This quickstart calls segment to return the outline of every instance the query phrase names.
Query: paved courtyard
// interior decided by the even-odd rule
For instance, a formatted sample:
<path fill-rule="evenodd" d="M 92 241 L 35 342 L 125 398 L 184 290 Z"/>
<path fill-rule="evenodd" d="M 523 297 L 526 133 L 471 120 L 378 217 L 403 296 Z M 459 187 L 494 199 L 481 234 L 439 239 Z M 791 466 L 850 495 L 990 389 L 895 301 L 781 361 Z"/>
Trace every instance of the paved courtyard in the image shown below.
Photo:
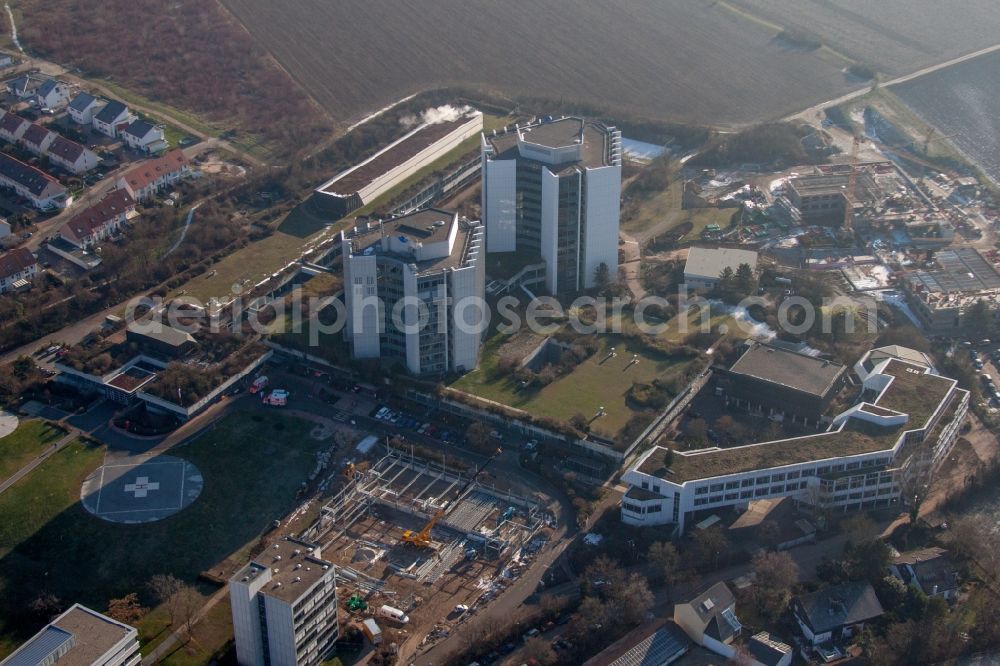
<path fill-rule="evenodd" d="M 81 501 L 89 512 L 107 521 L 123 523 L 144 523 L 163 519 L 189 506 L 201 493 L 203 481 L 200 471 L 191 463 L 173 456 L 161 455 L 132 458 L 108 458 L 103 466 L 94 471 L 84 482 L 81 489 Z"/>

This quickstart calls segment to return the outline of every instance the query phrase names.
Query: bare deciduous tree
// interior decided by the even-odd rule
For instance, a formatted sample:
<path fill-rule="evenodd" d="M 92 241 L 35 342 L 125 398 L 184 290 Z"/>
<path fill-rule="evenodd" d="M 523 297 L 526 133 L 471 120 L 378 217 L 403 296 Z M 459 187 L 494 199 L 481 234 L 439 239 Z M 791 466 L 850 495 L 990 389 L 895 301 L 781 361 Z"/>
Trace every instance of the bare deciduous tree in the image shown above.
<path fill-rule="evenodd" d="M 798 578 L 799 573 L 798 566 L 786 552 L 761 552 L 753 557 L 753 569 L 755 573 L 755 584 L 754 588 L 758 609 L 768 617 L 775 618 L 782 612 L 789 599 L 791 589 Z"/>

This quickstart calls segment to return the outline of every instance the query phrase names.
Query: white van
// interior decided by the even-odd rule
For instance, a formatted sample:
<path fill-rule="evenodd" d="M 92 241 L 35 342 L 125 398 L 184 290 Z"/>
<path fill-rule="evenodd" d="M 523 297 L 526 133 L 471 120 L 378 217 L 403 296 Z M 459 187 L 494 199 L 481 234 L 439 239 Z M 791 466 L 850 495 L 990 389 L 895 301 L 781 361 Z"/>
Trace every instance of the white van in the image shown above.
<path fill-rule="evenodd" d="M 396 608 L 386 605 L 382 605 L 376 614 L 381 617 L 392 620 L 401 624 L 407 624 L 411 619 L 402 611 Z"/>

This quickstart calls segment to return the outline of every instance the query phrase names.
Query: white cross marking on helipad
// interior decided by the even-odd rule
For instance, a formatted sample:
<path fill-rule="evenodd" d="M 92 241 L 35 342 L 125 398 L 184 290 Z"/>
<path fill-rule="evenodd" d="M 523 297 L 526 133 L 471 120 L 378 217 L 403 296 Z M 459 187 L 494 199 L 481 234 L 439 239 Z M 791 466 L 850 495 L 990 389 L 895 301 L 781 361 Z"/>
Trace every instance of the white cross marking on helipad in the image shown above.
<path fill-rule="evenodd" d="M 158 482 L 149 482 L 149 478 L 144 476 L 142 477 L 137 477 L 135 483 L 129 484 L 125 484 L 124 490 L 127 492 L 133 493 L 135 498 L 143 498 L 147 497 L 148 491 L 158 490 L 160 485 Z"/>

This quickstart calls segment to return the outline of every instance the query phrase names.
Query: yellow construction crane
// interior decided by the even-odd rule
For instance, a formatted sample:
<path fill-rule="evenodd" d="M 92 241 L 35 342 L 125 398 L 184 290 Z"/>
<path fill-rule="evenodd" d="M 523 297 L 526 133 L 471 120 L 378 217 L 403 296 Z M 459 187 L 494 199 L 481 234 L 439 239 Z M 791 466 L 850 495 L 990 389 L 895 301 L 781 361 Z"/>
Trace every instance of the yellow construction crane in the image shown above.
<path fill-rule="evenodd" d="M 401 542 L 424 548 L 433 548 L 434 545 L 431 539 L 431 532 L 441 518 L 445 515 L 446 507 L 439 508 L 425 526 L 418 532 L 411 530 L 405 530 L 402 535 Z M 455 497 L 460 497 L 465 491 L 492 462 L 502 453 L 502 449 L 498 448 L 492 456 L 488 458 L 473 476 L 469 478 L 466 482 L 456 493 Z"/>

